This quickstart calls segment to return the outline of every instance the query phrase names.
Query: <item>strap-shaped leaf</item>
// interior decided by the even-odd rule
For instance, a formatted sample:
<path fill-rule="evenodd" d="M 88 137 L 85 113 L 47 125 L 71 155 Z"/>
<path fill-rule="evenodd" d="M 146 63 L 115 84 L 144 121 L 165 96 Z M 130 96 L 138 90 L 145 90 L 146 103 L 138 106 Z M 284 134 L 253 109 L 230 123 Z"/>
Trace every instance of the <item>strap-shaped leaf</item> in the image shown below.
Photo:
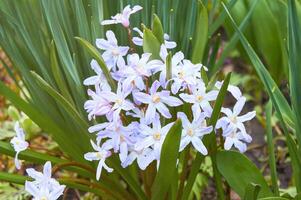
<path fill-rule="evenodd" d="M 250 182 L 252 183 L 260 185 L 261 189 L 259 192 L 258 197 L 260 198 L 274 196 L 270 189 L 259 169 L 244 155 L 238 152 L 232 151 L 225 151 L 221 150 L 223 151 L 218 151 L 217 156 L 217 165 L 218 169 L 234 191 L 243 199 L 245 195 L 245 190 Z"/>
<path fill-rule="evenodd" d="M 159 41 L 153 33 L 152 31 L 146 28 L 144 28 L 143 35 L 143 49 L 144 53 L 150 53 L 152 54 L 151 59 L 160 59 L 159 53 L 160 51 L 160 43 Z"/>
<path fill-rule="evenodd" d="M 75 39 L 79 41 L 79 42 L 88 52 L 95 60 L 96 58 L 96 60 L 100 66 L 108 82 L 113 90 L 116 91 L 116 84 L 111 75 L 103 59 L 100 55 L 100 54 L 94 46 L 90 44 L 87 40 L 84 39 L 79 37 L 75 37 Z"/>
<path fill-rule="evenodd" d="M 152 31 L 153 33 L 161 44 L 165 43 L 164 42 L 164 33 L 163 28 L 161 22 L 159 18 L 155 13 L 154 16 L 152 28 Z"/>
<path fill-rule="evenodd" d="M 202 60 L 204 52 L 205 47 L 207 43 L 208 35 L 208 16 L 207 9 L 200 0 L 199 2 L 198 0 L 199 7 L 198 16 L 196 24 L 196 28 L 194 34 L 192 45 L 193 45 L 192 58 L 192 62 L 195 63 L 200 63 Z"/>
<path fill-rule="evenodd" d="M 174 174 L 177 168 L 177 160 L 179 152 L 180 140 L 181 138 L 182 124 L 180 119 L 177 119 L 176 121 L 169 131 L 164 141 L 161 152 L 159 169 L 154 182 L 152 189 L 152 200 L 156 200 L 165 199 L 167 193 L 172 183 Z"/>

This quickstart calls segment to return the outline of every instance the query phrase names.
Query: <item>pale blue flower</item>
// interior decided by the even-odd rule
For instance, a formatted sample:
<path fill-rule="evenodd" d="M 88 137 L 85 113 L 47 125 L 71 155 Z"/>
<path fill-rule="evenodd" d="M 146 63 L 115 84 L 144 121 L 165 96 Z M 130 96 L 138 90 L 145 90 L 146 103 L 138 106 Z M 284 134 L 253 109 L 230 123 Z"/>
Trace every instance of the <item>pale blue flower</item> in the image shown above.
<path fill-rule="evenodd" d="M 153 149 L 155 158 L 159 161 L 160 159 L 160 155 L 162 146 L 166 136 L 171 127 L 172 127 L 173 123 L 168 124 L 163 127 L 161 127 L 161 123 L 159 117 L 155 117 L 152 121 L 152 127 L 149 126 L 145 124 L 140 124 L 140 132 L 144 137 L 143 139 L 135 144 L 135 150 L 137 151 L 141 151 L 146 148 L 150 147 Z"/>
<path fill-rule="evenodd" d="M 113 170 L 113 169 L 107 166 L 105 162 L 106 159 L 110 156 L 111 156 L 111 152 L 108 150 L 112 148 L 110 145 L 104 145 L 100 146 L 100 141 L 95 144 L 91 139 L 91 144 L 95 152 L 89 152 L 84 155 L 84 158 L 89 161 L 99 161 L 97 168 L 96 177 L 97 180 L 99 180 L 101 175 L 102 168 L 104 168 L 107 172 L 111 173 Z"/>
<path fill-rule="evenodd" d="M 203 136 L 212 132 L 213 128 L 212 126 L 206 126 L 205 115 L 204 113 L 200 114 L 196 119 L 195 115 L 192 122 L 190 122 L 184 112 L 178 112 L 178 116 L 182 121 L 182 125 L 183 129 L 182 132 L 182 136 L 179 150 L 182 151 L 188 144 L 192 143 L 193 147 L 203 155 L 207 155 L 209 153 L 208 152 L 205 146 L 202 141 Z"/>
<path fill-rule="evenodd" d="M 14 127 L 16 134 L 16 136 L 12 138 L 10 142 L 16 152 L 15 158 L 14 160 L 16 168 L 19 169 L 21 168 L 21 163 L 18 159 L 18 156 L 20 152 L 25 150 L 27 149 L 29 145 L 27 141 L 25 141 L 25 135 L 24 130 L 20 127 L 19 122 L 16 122 Z"/>
<path fill-rule="evenodd" d="M 119 23 L 123 25 L 124 27 L 128 28 L 130 24 L 130 23 L 129 19 L 131 14 L 133 14 L 143 9 L 140 5 L 136 5 L 131 8 L 130 5 L 128 5 L 123 9 L 122 13 L 119 13 L 114 16 L 112 16 L 110 20 L 103 20 L 101 23 L 101 25 L 120 24 Z"/>
<path fill-rule="evenodd" d="M 43 173 L 39 172 L 32 168 L 26 169 L 27 174 L 32 178 L 35 180 L 31 181 L 26 181 L 25 184 L 25 190 L 31 194 L 36 200 L 40 200 L 44 199 L 55 200 L 59 198 L 62 195 L 65 188 L 65 185 L 60 185 L 58 181 L 57 181 L 53 178 L 51 178 L 51 174 L 52 170 L 51 163 L 52 162 L 48 161 L 44 164 L 43 171 Z"/>
<path fill-rule="evenodd" d="M 196 115 L 199 115 L 203 110 L 206 114 L 206 116 L 211 116 L 212 110 L 212 108 L 209 102 L 212 101 L 216 100 L 218 93 L 218 91 L 217 90 L 213 90 L 208 92 L 206 92 L 206 88 L 204 83 L 203 82 L 199 82 L 197 85 L 197 86 L 192 87 L 191 92 L 191 94 L 183 93 L 182 93 L 179 95 L 185 102 L 193 104 L 192 108 L 195 113 L 196 111 Z"/>
<path fill-rule="evenodd" d="M 149 91 L 149 94 L 138 92 L 134 93 L 135 98 L 141 102 L 148 105 L 145 116 L 145 120 L 147 124 L 151 123 L 155 117 L 157 111 L 162 114 L 165 118 L 170 118 L 172 117 L 169 111 L 169 109 L 166 105 L 170 106 L 171 107 L 175 107 L 181 105 L 183 102 L 179 99 L 175 97 L 171 96 L 169 91 L 165 90 L 158 92 L 157 91 L 160 86 L 160 82 L 156 81 L 152 84 L 152 85 Z"/>
<path fill-rule="evenodd" d="M 96 45 L 99 49 L 104 50 L 102 56 L 109 70 L 112 69 L 115 71 L 117 62 L 122 62 L 123 58 L 127 53 L 129 49 L 129 47 L 125 46 L 118 46 L 117 40 L 114 33 L 110 30 L 106 32 L 106 34 L 107 40 L 103 39 L 96 39 Z"/>

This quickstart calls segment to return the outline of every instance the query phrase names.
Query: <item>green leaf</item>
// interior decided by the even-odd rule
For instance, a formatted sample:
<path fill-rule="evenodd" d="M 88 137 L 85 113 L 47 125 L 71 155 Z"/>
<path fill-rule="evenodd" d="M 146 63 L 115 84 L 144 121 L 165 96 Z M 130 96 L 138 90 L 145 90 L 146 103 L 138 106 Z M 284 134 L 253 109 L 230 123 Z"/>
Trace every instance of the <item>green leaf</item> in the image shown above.
<path fill-rule="evenodd" d="M 79 37 L 75 37 L 75 39 L 79 41 L 79 42 L 88 52 L 95 60 L 96 58 L 96 60 L 100 66 L 108 82 L 113 90 L 114 91 L 116 91 L 116 84 L 111 75 L 103 59 L 100 55 L 100 54 L 94 46 L 90 44 L 87 40 L 84 39 Z"/>
<path fill-rule="evenodd" d="M 170 80 L 172 77 L 172 56 L 171 51 L 166 58 L 166 80 Z"/>
<path fill-rule="evenodd" d="M 181 139 L 182 124 L 180 119 L 177 119 L 176 121 L 167 134 L 167 135 L 164 141 L 161 152 L 159 169 L 154 182 L 152 189 L 152 199 L 155 200 L 165 199 L 166 196 L 169 189 L 169 188 L 174 180 L 173 177 L 175 172 L 177 168 L 177 160 L 179 152 L 180 139 Z"/>
<path fill-rule="evenodd" d="M 69 117 L 74 119 L 83 130 L 83 131 L 87 132 L 85 131 L 87 130 L 89 125 L 88 124 L 81 116 L 73 106 L 60 94 L 55 90 L 41 77 L 36 73 L 32 71 L 31 73 L 42 89 L 44 90 L 58 102 L 62 107 L 69 115 Z M 88 143 L 89 139 L 87 138 L 86 138 Z"/>
<path fill-rule="evenodd" d="M 289 21 L 288 34 L 289 32 L 288 39 L 289 37 L 288 43 L 289 65 L 290 77 L 289 82 L 290 80 L 290 88 L 292 104 L 293 109 L 296 116 L 295 121 L 296 136 L 300 145 L 301 141 L 301 110 L 300 106 L 301 98 L 301 88 L 300 90 L 301 82 L 301 62 L 300 58 L 301 46 L 301 39 L 300 18 L 298 18 L 298 15 L 295 1 L 289 0 L 288 3 L 288 17 Z M 301 148 L 299 148 L 299 153 L 301 153 Z"/>
<path fill-rule="evenodd" d="M 159 53 L 160 51 L 160 46 L 161 46 L 159 41 L 156 37 L 152 32 L 152 31 L 146 28 L 144 28 L 143 35 L 143 49 L 144 53 L 150 53 L 152 54 L 151 59 L 160 59 Z"/>
<path fill-rule="evenodd" d="M 54 42 L 51 42 L 50 57 L 51 68 L 53 75 L 54 78 L 56 83 L 62 94 L 64 94 L 65 98 L 67 98 L 70 103 L 74 104 L 74 103 L 70 94 L 68 90 L 67 84 L 64 79 L 63 73 L 60 68 L 58 62 L 55 49 L 55 45 Z"/>
<path fill-rule="evenodd" d="M 155 13 L 154 16 L 152 28 L 152 31 L 153 33 L 160 43 L 160 44 L 164 44 L 164 33 L 163 28 L 161 22 L 159 18 Z"/>
<path fill-rule="evenodd" d="M 207 8 L 203 5 L 201 1 L 198 2 L 199 10 L 196 24 L 196 28 L 195 30 L 192 44 L 193 44 L 192 58 L 192 62 L 195 63 L 200 63 L 202 60 L 204 52 L 205 47 L 207 43 L 208 31 L 208 17 Z"/>
<path fill-rule="evenodd" d="M 265 198 L 260 198 L 257 200 L 289 200 L 289 199 L 281 197 L 269 197 Z"/>
<path fill-rule="evenodd" d="M 245 190 L 249 183 L 259 184 L 261 188 L 258 195 L 259 198 L 272 196 L 274 194 L 270 190 L 263 176 L 258 168 L 244 155 L 238 152 L 232 151 L 218 151 L 217 156 L 217 165 L 218 169 L 234 191 L 242 198 L 246 195 Z"/>
<path fill-rule="evenodd" d="M 257 184 L 249 183 L 246 188 L 245 191 L 244 200 L 257 200 L 258 194 L 261 188 L 260 185 Z"/>

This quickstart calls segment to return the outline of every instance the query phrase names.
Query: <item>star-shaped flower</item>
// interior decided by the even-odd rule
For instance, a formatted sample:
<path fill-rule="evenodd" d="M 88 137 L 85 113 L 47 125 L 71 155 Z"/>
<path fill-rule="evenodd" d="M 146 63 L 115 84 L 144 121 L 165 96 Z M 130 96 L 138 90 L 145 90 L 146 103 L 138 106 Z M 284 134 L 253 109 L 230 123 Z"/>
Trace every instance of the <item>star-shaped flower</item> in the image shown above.
<path fill-rule="evenodd" d="M 102 56 L 109 70 L 112 69 L 115 71 L 117 62 L 122 62 L 123 58 L 127 53 L 129 49 L 129 47 L 125 46 L 118 46 L 118 43 L 114 33 L 110 30 L 106 32 L 106 34 L 107 40 L 103 39 L 96 39 L 96 46 L 100 49 L 104 50 Z"/>
<path fill-rule="evenodd" d="M 100 141 L 95 144 L 91 139 L 91 144 L 95 152 L 89 152 L 84 155 L 84 158 L 89 161 L 99 161 L 96 174 L 96 179 L 99 180 L 101 174 L 102 168 L 105 168 L 107 172 L 111 173 L 113 170 L 112 168 L 108 167 L 105 163 L 106 157 L 107 159 L 110 155 L 111 157 L 111 152 L 108 150 L 112 148 L 112 147 L 108 145 L 102 145 L 100 148 Z"/>
<path fill-rule="evenodd" d="M 132 9 L 129 4 L 123 9 L 122 13 L 119 13 L 114 16 L 112 16 L 110 20 L 103 20 L 101 23 L 101 25 L 118 24 L 120 23 L 121 24 L 125 27 L 128 28 L 130 24 L 129 17 L 130 19 L 130 15 L 135 13 L 143 9 L 141 6 L 137 5 L 135 5 Z"/>
<path fill-rule="evenodd" d="M 159 92 L 157 91 L 160 86 L 160 82 L 156 81 L 152 84 L 152 85 L 150 89 L 149 94 L 138 92 L 134 93 L 135 98 L 139 101 L 143 103 L 148 105 L 145 116 L 145 120 L 147 124 L 151 123 L 154 118 L 155 118 L 156 112 L 157 111 L 158 111 L 166 118 L 170 118 L 172 117 L 167 106 L 166 105 L 173 107 L 180 106 L 183 102 L 179 99 L 170 95 L 170 92 L 166 90 L 163 90 Z"/>
<path fill-rule="evenodd" d="M 20 152 L 25 150 L 27 149 L 29 145 L 27 141 L 25 141 L 25 135 L 24 130 L 20 127 L 19 122 L 16 122 L 14 127 L 16 134 L 16 136 L 11 139 L 10 143 L 11 143 L 13 147 L 16 152 L 15 159 L 15 165 L 17 169 L 19 169 L 21 168 L 21 164 L 19 160 L 18 161 L 18 156 Z"/>
<path fill-rule="evenodd" d="M 211 133 L 213 129 L 211 125 L 210 127 L 205 126 L 206 123 L 205 118 L 205 114 L 201 114 L 198 118 L 194 118 L 192 122 L 189 121 L 186 115 L 182 112 L 178 112 L 178 116 L 182 121 L 183 130 L 182 131 L 182 136 L 179 150 L 181 151 L 190 143 L 192 143 L 193 147 L 203 155 L 207 155 L 209 153 L 208 152 L 205 146 L 202 141 L 202 137 L 207 134 Z"/>

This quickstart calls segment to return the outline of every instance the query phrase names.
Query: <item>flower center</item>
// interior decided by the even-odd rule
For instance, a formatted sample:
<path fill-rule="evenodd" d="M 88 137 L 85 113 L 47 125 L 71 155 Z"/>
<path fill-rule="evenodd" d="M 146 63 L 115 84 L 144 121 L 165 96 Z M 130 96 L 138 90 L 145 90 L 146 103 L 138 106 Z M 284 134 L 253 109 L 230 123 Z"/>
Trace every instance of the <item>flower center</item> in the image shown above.
<path fill-rule="evenodd" d="M 117 99 L 116 102 L 116 104 L 121 105 L 122 103 L 122 99 Z"/>
<path fill-rule="evenodd" d="M 119 54 L 119 50 L 115 48 L 112 50 L 112 55 L 114 56 L 118 56 Z"/>
<path fill-rule="evenodd" d="M 194 130 L 190 128 L 187 130 L 187 134 L 190 136 L 193 136 L 194 134 Z"/>
<path fill-rule="evenodd" d="M 125 137 L 122 135 L 120 135 L 120 141 L 123 142 L 125 141 Z"/>
<path fill-rule="evenodd" d="M 200 102 L 204 99 L 203 96 L 199 95 L 196 97 L 196 98 L 198 102 Z"/>
<path fill-rule="evenodd" d="M 178 74 L 179 78 L 182 79 L 185 75 L 184 71 L 180 71 Z"/>
<path fill-rule="evenodd" d="M 155 103 L 159 103 L 160 101 L 160 97 L 157 95 L 155 95 L 152 97 L 152 101 Z"/>
<path fill-rule="evenodd" d="M 97 151 L 96 156 L 98 159 L 102 159 L 103 156 L 102 155 L 99 151 L 98 153 Z"/>
<path fill-rule="evenodd" d="M 40 200 L 47 200 L 48 198 L 44 196 L 43 197 L 42 196 Z"/>
<path fill-rule="evenodd" d="M 237 122 L 237 118 L 238 117 L 235 116 L 231 117 L 230 121 L 231 119 L 231 123 L 232 121 L 235 125 Z"/>
<path fill-rule="evenodd" d="M 159 139 L 160 141 L 161 136 L 162 135 L 158 132 L 154 134 L 153 133 L 153 138 L 158 141 Z"/>

